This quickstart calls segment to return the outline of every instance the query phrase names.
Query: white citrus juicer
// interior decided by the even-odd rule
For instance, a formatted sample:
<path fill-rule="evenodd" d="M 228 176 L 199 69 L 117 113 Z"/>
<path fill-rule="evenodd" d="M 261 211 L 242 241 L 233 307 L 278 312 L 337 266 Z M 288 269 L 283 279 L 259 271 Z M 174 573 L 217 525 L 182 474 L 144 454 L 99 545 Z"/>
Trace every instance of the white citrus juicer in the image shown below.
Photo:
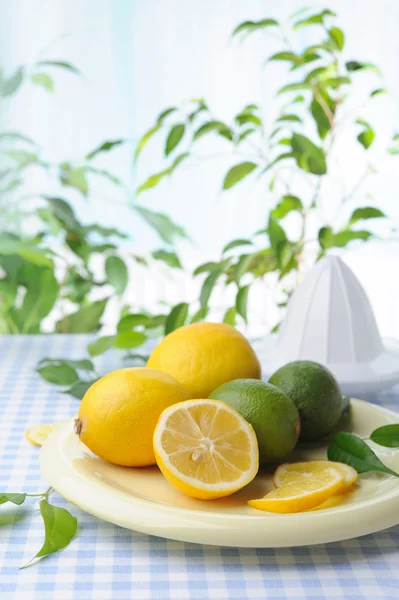
<path fill-rule="evenodd" d="M 318 261 L 292 296 L 288 304 L 287 313 L 274 346 L 268 349 L 261 357 L 263 377 L 267 378 L 277 369 L 287 363 L 296 360 L 311 360 L 321 363 L 331 370 L 341 387 L 343 394 L 351 396 L 359 396 L 377 393 L 390 387 L 399 381 L 399 345 L 393 341 L 381 339 L 373 312 L 366 293 L 352 271 L 338 256 L 329 256 Z"/>

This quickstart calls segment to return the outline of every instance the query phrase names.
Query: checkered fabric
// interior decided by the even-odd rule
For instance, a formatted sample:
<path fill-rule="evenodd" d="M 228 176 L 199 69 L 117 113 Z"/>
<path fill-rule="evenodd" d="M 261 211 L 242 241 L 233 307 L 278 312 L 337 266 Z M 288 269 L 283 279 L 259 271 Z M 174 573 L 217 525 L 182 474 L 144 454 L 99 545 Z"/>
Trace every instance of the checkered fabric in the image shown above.
<path fill-rule="evenodd" d="M 176 542 L 129 531 L 99 520 L 81 511 L 54 492 L 50 502 L 65 507 L 78 518 L 79 530 L 77 537 L 66 549 L 24 570 L 18 570 L 42 547 L 43 527 L 36 503 L 31 499 L 21 506 L 3 505 L 0 510 L 0 600 L 120 600 L 127 599 L 148 600 L 297 599 L 397 599 L 399 594 L 399 526 L 376 534 L 344 542 L 307 547 L 280 549 L 230 549 Z M 0 340 L 0 491 L 24 491 L 32 493 L 43 491 L 47 488 L 39 470 L 39 449 L 32 446 L 24 439 L 24 432 L 30 426 L 41 423 L 62 421 L 77 411 L 77 401 L 59 393 L 35 373 L 35 364 L 44 356 L 83 358 L 89 336 L 46 336 L 3 336 Z M 109 352 L 98 361 L 99 372 L 105 372 L 122 366 L 118 357 Z M 379 403 L 394 410 L 399 402 L 399 392 L 378 399 Z"/>

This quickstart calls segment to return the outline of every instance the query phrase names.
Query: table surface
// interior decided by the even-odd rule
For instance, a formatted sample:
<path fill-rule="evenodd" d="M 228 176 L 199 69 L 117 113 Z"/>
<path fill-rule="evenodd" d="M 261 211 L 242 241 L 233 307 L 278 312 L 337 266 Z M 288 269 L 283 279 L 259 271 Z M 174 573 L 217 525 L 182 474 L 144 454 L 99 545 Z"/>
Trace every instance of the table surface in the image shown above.
<path fill-rule="evenodd" d="M 52 503 L 66 508 L 77 517 L 79 525 L 78 535 L 66 549 L 26 569 L 19 570 L 41 547 L 43 540 L 43 526 L 33 498 L 20 507 L 6 504 L 0 508 L 0 599 L 5 600 L 64 600 L 106 599 L 171 600 L 258 599 L 313 598 L 319 600 L 336 598 L 367 599 L 397 599 L 399 583 L 399 526 L 368 536 L 338 543 L 286 549 L 233 549 L 198 545 L 167 540 L 129 531 L 92 517 L 53 493 L 50 499 Z M 35 372 L 35 366 L 42 357 L 63 358 L 81 358 L 85 356 L 88 336 L 0 336 L 0 491 L 35 493 L 45 491 L 47 487 L 39 469 L 39 449 L 30 445 L 24 437 L 24 431 L 32 425 L 62 421 L 76 413 L 79 401 L 57 391 L 55 387 L 43 381 Z M 97 361 L 100 374 L 123 366 L 119 355 L 109 352 Z M 374 400 L 387 408 L 399 410 L 399 389 Z"/>

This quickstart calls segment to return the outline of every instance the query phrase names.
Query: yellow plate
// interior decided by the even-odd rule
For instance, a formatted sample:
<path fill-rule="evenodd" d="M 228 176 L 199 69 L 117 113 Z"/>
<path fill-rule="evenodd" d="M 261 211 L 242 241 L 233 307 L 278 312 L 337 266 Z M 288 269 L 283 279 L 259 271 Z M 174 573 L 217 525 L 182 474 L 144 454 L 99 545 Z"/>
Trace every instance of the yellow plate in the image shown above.
<path fill-rule="evenodd" d="M 73 431 L 73 418 L 54 430 L 45 441 L 41 451 L 41 466 L 44 476 L 55 489 L 68 500 L 90 514 L 123 527 L 154 535 L 183 541 L 224 546 L 247 547 L 287 547 L 338 541 L 372 533 L 399 523 L 399 478 L 376 473 L 361 475 L 350 494 L 343 495 L 339 504 L 328 508 L 296 514 L 283 515 L 257 511 L 247 506 L 247 500 L 261 497 L 273 489 L 272 474 L 259 474 L 253 482 L 233 496 L 211 501 L 200 501 L 182 495 L 167 482 L 156 467 L 131 469 L 112 465 L 97 458 L 81 443 Z M 368 402 L 352 399 L 351 421 L 345 428 L 363 436 L 369 435 L 373 429 L 386 424 L 399 422 L 399 415 Z M 326 459 L 326 444 L 313 444 L 295 451 L 286 461 Z M 399 471 L 399 451 L 372 445 L 381 460 L 394 470 Z"/>

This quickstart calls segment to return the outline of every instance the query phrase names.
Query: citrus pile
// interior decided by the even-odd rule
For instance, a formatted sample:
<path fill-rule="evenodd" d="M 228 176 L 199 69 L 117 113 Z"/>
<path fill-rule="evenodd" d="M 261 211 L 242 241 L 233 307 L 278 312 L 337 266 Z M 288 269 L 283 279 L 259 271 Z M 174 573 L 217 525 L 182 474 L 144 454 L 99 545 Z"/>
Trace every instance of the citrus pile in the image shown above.
<path fill-rule="evenodd" d="M 261 368 L 253 349 L 243 335 L 227 324 L 196 323 L 176 330 L 165 337 L 153 351 L 146 367 L 121 369 L 104 376 L 91 386 L 83 397 L 75 424 L 75 431 L 86 446 L 95 454 L 106 461 L 126 467 L 144 467 L 156 464 L 169 482 L 182 493 L 204 500 L 214 499 L 234 493 L 251 482 L 256 475 L 259 467 L 281 462 L 295 447 L 299 439 L 318 440 L 329 434 L 338 423 L 343 409 L 343 401 L 338 385 L 330 372 L 319 364 L 306 361 L 297 361 L 279 369 L 267 383 L 260 380 Z M 263 498 L 249 501 L 251 507 L 274 512 L 295 512 L 312 509 L 321 505 L 335 494 L 343 492 L 356 480 L 357 472 L 347 466 L 327 461 L 315 461 L 307 463 L 280 464 L 274 475 L 275 489 Z M 45 426 L 26 433 L 32 443 L 41 443 L 52 427 Z"/>

